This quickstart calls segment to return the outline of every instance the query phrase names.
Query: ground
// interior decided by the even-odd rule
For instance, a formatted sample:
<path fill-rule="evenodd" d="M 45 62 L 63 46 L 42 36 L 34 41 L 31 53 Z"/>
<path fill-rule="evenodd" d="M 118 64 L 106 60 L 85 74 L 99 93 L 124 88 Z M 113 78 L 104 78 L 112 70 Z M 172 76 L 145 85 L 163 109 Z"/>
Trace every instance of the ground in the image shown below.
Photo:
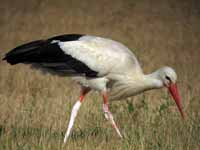
<path fill-rule="evenodd" d="M 92 93 L 88 95 L 79 112 L 72 135 L 67 143 L 64 145 L 63 140 L 72 107 L 74 103 L 78 98 L 79 92 L 79 87 L 72 81 L 68 78 L 61 78 L 49 75 L 44 75 L 40 72 L 35 70 L 31 70 L 28 66 L 22 65 L 11 66 L 5 62 L 0 61 L 0 149 L 8 150 L 11 149 L 39 149 L 43 150 L 50 149 L 83 149 L 92 150 L 97 149 L 118 150 L 143 150 L 155 149 L 166 150 L 198 150 L 200 146 L 200 115 L 199 111 L 200 103 L 199 95 L 200 91 L 200 70 L 199 66 L 200 62 L 200 2 L 197 0 L 192 0 L 188 1 L 184 0 L 157 0 L 153 1 L 137 0 L 103 0 L 99 1 L 91 0 L 84 1 L 78 0 L 59 0 L 55 1 L 51 0 L 11 0 L 1 0 L 0 11 L 1 9 L 0 24 L 0 57 L 2 58 L 5 53 L 16 46 L 29 41 L 45 38 L 61 34 L 72 33 L 82 33 L 110 38 L 121 42 L 128 46 L 137 56 L 145 73 L 149 73 L 163 66 L 170 66 L 174 68 L 178 75 L 178 84 L 183 102 L 186 119 L 182 120 L 176 107 L 166 89 L 152 90 L 126 100 L 110 103 L 111 110 L 117 123 L 125 139 L 119 139 L 109 123 L 104 118 L 102 111 L 102 101 L 98 93 Z"/>

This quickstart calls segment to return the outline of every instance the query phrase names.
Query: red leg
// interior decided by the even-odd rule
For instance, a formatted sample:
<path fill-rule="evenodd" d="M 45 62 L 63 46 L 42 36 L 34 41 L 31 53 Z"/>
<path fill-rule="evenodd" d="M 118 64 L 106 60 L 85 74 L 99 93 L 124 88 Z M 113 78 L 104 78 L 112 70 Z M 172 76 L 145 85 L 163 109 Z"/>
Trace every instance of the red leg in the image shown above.
<path fill-rule="evenodd" d="M 81 90 L 81 94 L 79 99 L 81 103 L 82 102 L 85 96 L 91 89 L 86 87 L 82 87 Z"/>
<path fill-rule="evenodd" d="M 103 109 L 105 114 L 105 118 L 110 120 L 114 129 L 115 129 L 118 135 L 122 138 L 122 136 L 113 118 L 113 116 L 109 110 L 108 103 L 107 94 L 105 93 L 103 93 Z"/>
<path fill-rule="evenodd" d="M 75 119 L 77 115 L 78 111 L 85 96 L 90 90 L 90 88 L 82 87 L 81 90 L 81 94 L 79 99 L 74 105 L 72 109 L 72 110 L 69 123 L 67 131 L 65 134 L 64 141 L 65 144 L 70 134 L 72 128 L 74 124 Z"/>

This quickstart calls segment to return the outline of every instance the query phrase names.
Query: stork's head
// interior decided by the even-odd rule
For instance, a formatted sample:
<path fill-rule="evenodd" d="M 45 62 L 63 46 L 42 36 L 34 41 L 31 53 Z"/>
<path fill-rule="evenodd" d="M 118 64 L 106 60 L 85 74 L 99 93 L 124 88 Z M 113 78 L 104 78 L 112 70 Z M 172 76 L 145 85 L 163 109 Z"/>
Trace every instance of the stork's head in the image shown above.
<path fill-rule="evenodd" d="M 163 85 L 167 87 L 169 87 L 171 83 L 175 84 L 177 80 L 177 75 L 173 69 L 169 67 L 164 67 L 160 69 L 159 72 L 159 76 L 162 81 Z"/>
<path fill-rule="evenodd" d="M 181 104 L 181 101 L 178 90 L 176 83 L 177 79 L 177 75 L 173 69 L 169 67 L 164 67 L 158 70 L 158 75 L 162 83 L 162 85 L 166 87 L 169 91 L 175 101 L 178 108 L 180 112 L 182 117 L 184 118 L 184 115 Z"/>

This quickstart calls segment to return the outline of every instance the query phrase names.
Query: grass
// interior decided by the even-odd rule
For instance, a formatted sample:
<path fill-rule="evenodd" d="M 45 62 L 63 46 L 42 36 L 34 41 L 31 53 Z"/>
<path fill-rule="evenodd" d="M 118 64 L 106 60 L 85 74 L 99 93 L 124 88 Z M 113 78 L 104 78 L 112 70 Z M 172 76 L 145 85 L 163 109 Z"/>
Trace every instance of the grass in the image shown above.
<path fill-rule="evenodd" d="M 200 115 L 199 111 L 200 103 L 199 98 L 200 88 L 199 84 L 200 80 L 200 71 L 199 67 L 200 61 L 200 28 L 199 0 L 186 1 L 180 0 L 174 1 L 170 0 L 151 1 L 124 0 L 108 1 L 104 0 L 100 1 L 61 0 L 57 1 L 49 0 L 33 0 L 27 1 L 23 0 L 1 1 L 0 34 L 0 56 L 2 58 L 6 51 L 22 43 L 38 39 L 66 33 L 84 33 L 112 38 L 125 44 L 135 52 L 146 74 L 162 66 L 167 65 L 172 66 L 176 71 L 178 75 L 178 84 L 183 101 L 184 107 L 187 117 L 185 121 L 181 120 L 178 110 L 165 89 L 148 91 L 143 94 L 134 97 L 127 100 L 110 103 L 111 110 L 118 125 L 124 137 L 124 140 L 119 139 L 109 123 L 105 119 L 102 112 L 102 101 L 97 93 L 90 93 L 81 108 L 74 127 L 73 132 L 67 144 L 63 145 L 63 139 L 73 104 L 77 100 L 79 92 L 79 87 L 75 84 L 70 79 L 47 75 L 43 75 L 38 71 L 32 70 L 27 66 L 23 65 L 11 66 L 1 61 L 0 64 L 0 149 L 6 150 L 13 149 L 39 149 L 43 150 L 50 149 L 84 149 L 91 150 L 95 149 L 142 150 L 152 149 L 153 150 L 198 150 L 200 146 Z"/>

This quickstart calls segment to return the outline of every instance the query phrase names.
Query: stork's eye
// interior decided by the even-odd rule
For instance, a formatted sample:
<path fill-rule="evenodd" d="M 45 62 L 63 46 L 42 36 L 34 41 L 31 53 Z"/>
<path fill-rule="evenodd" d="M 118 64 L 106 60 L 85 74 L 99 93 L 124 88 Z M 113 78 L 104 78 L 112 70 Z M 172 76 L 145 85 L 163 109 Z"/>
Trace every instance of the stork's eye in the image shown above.
<path fill-rule="evenodd" d="M 170 77 L 168 76 L 164 77 L 169 81 L 171 81 Z"/>

